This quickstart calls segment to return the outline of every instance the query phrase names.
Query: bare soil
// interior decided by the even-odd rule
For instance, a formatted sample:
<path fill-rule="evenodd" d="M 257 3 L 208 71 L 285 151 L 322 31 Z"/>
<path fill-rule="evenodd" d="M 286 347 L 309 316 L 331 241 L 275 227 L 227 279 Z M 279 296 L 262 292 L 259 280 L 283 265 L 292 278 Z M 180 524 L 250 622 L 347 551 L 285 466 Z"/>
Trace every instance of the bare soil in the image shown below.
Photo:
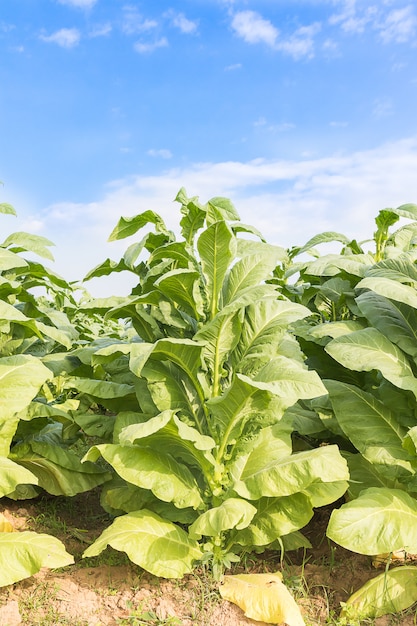
<path fill-rule="evenodd" d="M 0 508 L 17 530 L 28 529 L 55 535 L 65 543 L 67 550 L 75 556 L 76 564 L 60 570 L 42 570 L 35 576 L 0 590 L 0 626 L 52 626 L 56 625 L 89 626 L 145 625 L 152 626 L 266 626 L 261 622 L 256 622 L 245 617 L 241 609 L 221 598 L 216 585 L 205 570 L 198 570 L 178 581 L 159 579 L 148 574 L 129 561 L 124 553 L 117 552 L 109 548 L 99 557 L 83 560 L 81 556 L 87 545 L 94 540 L 109 523 L 109 519 L 100 507 L 98 493 L 90 492 L 71 498 L 44 498 L 34 501 L 14 502 L 6 499 L 0 500 Z M 368 580 L 381 573 L 372 566 L 370 558 L 349 552 L 329 541 L 324 535 L 330 511 L 325 509 L 317 512 L 305 532 L 313 545 L 312 549 L 287 553 L 282 564 L 279 553 L 272 552 L 248 559 L 232 572 L 269 572 L 282 571 L 286 583 L 296 598 L 307 625 L 338 624 L 339 605 Z M 402 615 L 381 617 L 372 623 L 376 626 L 402 625 L 409 626 L 417 624 L 416 611 L 410 610 Z"/>

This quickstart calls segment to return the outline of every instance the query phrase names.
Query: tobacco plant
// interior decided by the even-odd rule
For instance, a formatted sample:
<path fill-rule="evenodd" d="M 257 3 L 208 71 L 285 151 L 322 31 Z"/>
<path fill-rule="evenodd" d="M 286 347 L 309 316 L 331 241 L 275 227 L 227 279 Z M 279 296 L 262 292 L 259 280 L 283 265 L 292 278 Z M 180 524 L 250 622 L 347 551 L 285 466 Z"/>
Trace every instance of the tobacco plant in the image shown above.
<path fill-rule="evenodd" d="M 302 266 L 299 287 L 301 298 L 310 297 L 309 304 L 317 316 L 297 329 L 309 362 L 322 376 L 328 395 L 310 402 L 303 402 L 289 409 L 287 416 L 292 415 L 294 427 L 305 442 L 318 441 L 337 442 L 349 466 L 351 481 L 346 495 L 348 502 L 332 513 L 327 532 L 331 539 L 352 551 L 373 556 L 381 562 L 407 560 L 407 555 L 417 553 L 417 300 L 417 222 L 413 221 L 390 234 L 389 230 L 401 217 L 416 220 L 417 206 L 411 204 L 380 212 L 376 220 L 377 227 L 370 251 L 365 254 L 359 246 L 346 245 L 341 254 L 321 257 Z M 396 569 L 387 572 L 350 599 L 342 615 L 351 618 L 373 617 L 405 608 L 417 600 L 415 585 L 417 568 L 409 567 L 400 572 Z M 316 236 L 316 244 L 327 237 Z"/>
<path fill-rule="evenodd" d="M 180 239 L 167 229 L 161 217 L 150 210 L 131 218 L 121 218 L 111 235 L 110 241 L 130 237 L 149 224 L 155 227 L 138 242 L 131 245 L 118 263 L 108 260 L 89 273 L 89 278 L 126 270 L 135 274 L 139 282 L 127 299 L 90 301 L 83 309 L 112 318 L 128 320 L 136 333 L 124 341 L 114 340 L 90 353 L 90 366 L 110 374 L 111 368 L 135 393 L 115 417 L 112 440 L 93 446 L 84 459 L 95 462 L 101 456 L 113 469 L 116 477 L 103 488 L 102 505 L 118 517 L 86 551 L 85 556 L 97 555 L 109 545 L 128 554 L 131 560 L 158 576 L 179 578 L 198 562 L 209 563 L 216 578 L 245 552 L 288 549 L 309 544 L 300 532 L 313 515 L 313 508 L 335 501 L 347 490 L 348 469 L 335 444 L 293 453 L 290 423 L 283 417 L 287 409 L 299 400 L 321 396 L 327 392 L 316 373 L 309 370 L 290 325 L 310 315 L 309 309 L 282 296 L 276 285 L 267 283 L 286 251 L 267 244 L 258 231 L 241 223 L 232 202 L 223 198 L 213 198 L 204 206 L 181 190 L 176 199 L 181 204 Z"/>

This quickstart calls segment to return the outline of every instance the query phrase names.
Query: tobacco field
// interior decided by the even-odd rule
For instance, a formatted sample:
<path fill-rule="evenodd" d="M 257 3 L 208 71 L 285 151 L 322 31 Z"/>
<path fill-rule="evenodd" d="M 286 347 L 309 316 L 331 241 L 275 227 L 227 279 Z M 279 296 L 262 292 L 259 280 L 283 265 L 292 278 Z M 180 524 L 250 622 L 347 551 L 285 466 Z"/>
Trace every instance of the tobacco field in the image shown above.
<path fill-rule="evenodd" d="M 0 245 L 0 511 L 0 623 L 9 626 L 21 623 L 221 625 L 256 624 L 416 624 L 413 607 L 417 598 L 417 204 L 380 210 L 368 241 L 353 240 L 338 232 L 325 232 L 289 249 L 270 244 L 254 227 L 242 223 L 232 201 L 216 196 L 204 204 L 181 189 L 178 194 L 178 233 L 171 232 L 157 213 L 149 210 L 132 217 L 120 217 L 108 241 L 130 239 L 122 259 L 108 259 L 90 271 L 81 284 L 70 283 L 50 269 L 53 259 L 48 238 L 14 231 Z M 234 613 L 203 618 L 203 607 L 184 618 L 176 607 L 158 612 L 133 593 L 125 597 L 127 614 L 109 603 L 107 616 L 59 618 L 7 617 L 11 590 L 42 586 L 45 576 L 61 577 L 77 568 L 78 576 L 105 571 L 115 594 L 123 582 L 131 590 L 141 580 L 173 597 L 184 581 L 206 599 L 214 596 Z M 306 555 L 318 552 L 318 531 L 328 559 L 337 554 L 360 565 L 360 574 L 334 608 L 311 615 L 300 592 L 300 566 L 307 575 Z M 133 274 L 136 285 L 126 297 L 91 298 L 88 294 L 88 280 L 122 272 Z M 16 210 L 6 203 L 0 205 L 2 224 L 8 228 Z M 333 562 L 325 585 L 331 587 Z"/>

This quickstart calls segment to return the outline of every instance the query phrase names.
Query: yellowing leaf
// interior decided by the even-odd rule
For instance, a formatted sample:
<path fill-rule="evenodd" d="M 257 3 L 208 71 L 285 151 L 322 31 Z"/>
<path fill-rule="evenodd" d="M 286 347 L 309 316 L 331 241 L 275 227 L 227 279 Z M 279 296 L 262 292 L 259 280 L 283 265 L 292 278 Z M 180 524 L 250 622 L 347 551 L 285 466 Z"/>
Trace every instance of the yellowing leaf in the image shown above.
<path fill-rule="evenodd" d="M 417 567 L 413 566 L 401 566 L 385 572 L 370 580 L 351 596 L 346 603 L 342 603 L 342 610 L 340 616 L 344 618 L 356 619 L 375 618 L 389 614 L 394 614 L 408 608 L 417 601 Z"/>
<path fill-rule="evenodd" d="M 0 532 L 14 532 L 15 529 L 14 529 L 12 525 L 3 514 L 0 513 Z"/>
<path fill-rule="evenodd" d="M 300 610 L 291 594 L 282 582 L 282 576 L 279 572 L 272 574 L 246 574 L 224 577 L 224 582 L 220 587 L 220 593 L 223 598 L 239 606 L 249 618 L 259 621 L 276 624 L 285 622 L 289 626 L 305 626 Z"/>

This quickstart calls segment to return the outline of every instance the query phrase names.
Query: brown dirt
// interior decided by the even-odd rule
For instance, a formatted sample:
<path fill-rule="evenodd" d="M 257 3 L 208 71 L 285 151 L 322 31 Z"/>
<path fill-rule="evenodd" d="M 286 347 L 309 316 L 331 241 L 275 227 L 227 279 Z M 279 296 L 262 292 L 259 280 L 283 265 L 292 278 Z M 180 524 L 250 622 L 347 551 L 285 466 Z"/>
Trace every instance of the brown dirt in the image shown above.
<path fill-rule="evenodd" d="M 155 578 L 129 562 L 124 554 L 109 549 L 99 558 L 82 560 L 81 555 L 87 544 L 94 540 L 110 521 L 99 506 L 97 494 L 89 493 L 68 500 L 56 498 L 20 503 L 2 499 L 0 509 L 17 530 L 28 529 L 55 534 L 64 542 L 69 552 L 75 555 L 76 565 L 58 571 L 42 570 L 35 576 L 0 590 L 0 626 L 68 625 L 75 626 L 160 625 L 183 626 L 266 626 L 262 623 L 248 619 L 238 607 L 221 599 L 216 585 L 204 571 L 197 571 L 178 582 Z M 370 558 L 351 553 L 331 543 L 325 536 L 325 528 L 330 511 L 320 510 L 305 531 L 314 549 L 289 553 L 281 564 L 278 553 L 269 553 L 247 561 L 244 570 L 241 566 L 233 572 L 270 572 L 281 570 L 287 585 L 296 597 L 308 625 L 336 624 L 341 602 L 379 572 L 372 567 Z M 393 624 L 411 626 L 416 624 L 416 615 L 409 611 L 402 616 L 387 616 L 374 621 L 375 626 L 386 626 Z"/>

